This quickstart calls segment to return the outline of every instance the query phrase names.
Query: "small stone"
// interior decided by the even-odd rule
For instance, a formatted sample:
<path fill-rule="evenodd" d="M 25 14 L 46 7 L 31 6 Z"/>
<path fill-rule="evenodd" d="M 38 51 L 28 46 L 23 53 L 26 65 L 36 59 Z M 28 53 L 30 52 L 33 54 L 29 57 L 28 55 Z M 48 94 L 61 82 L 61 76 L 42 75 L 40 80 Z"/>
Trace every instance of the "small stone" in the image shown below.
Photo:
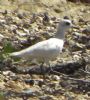
<path fill-rule="evenodd" d="M 0 42 L 3 42 L 1 41 L 5 38 L 1 33 L 0 35 Z"/>
<path fill-rule="evenodd" d="M 81 17 L 80 19 L 79 17 L 79 22 L 85 22 L 85 20 Z"/>
<path fill-rule="evenodd" d="M 47 94 L 53 94 L 54 89 L 51 88 L 45 85 L 43 85 L 42 90 Z"/>
<path fill-rule="evenodd" d="M 75 61 L 79 61 L 81 58 L 81 56 L 79 55 L 74 55 L 73 58 Z"/>
<path fill-rule="evenodd" d="M 33 92 L 36 92 L 31 89 L 27 89 L 29 90 L 24 90 L 22 93 L 28 96 L 28 95 L 31 96 L 35 96 L 35 93 Z"/>
<path fill-rule="evenodd" d="M 3 75 L 8 76 L 16 76 L 15 73 L 14 73 L 10 71 L 5 71 L 4 70 Z"/>
<path fill-rule="evenodd" d="M 31 24 L 35 22 L 37 18 L 36 19 L 36 15 L 37 14 L 33 13 L 31 18 L 30 23 Z"/>
<path fill-rule="evenodd" d="M 47 85 L 51 88 L 55 88 L 57 83 L 53 82 Z"/>
<path fill-rule="evenodd" d="M 4 70 L 3 75 L 10 75 L 8 74 L 12 71 L 5 71 Z"/>
<path fill-rule="evenodd" d="M 69 17 L 68 16 L 64 16 L 64 19 L 69 19 Z"/>
<path fill-rule="evenodd" d="M 45 25 L 47 25 L 49 22 L 49 17 L 47 11 L 45 14 L 44 12 L 43 23 Z"/>
<path fill-rule="evenodd" d="M 54 21 L 56 20 L 56 17 L 51 17 L 51 20 Z"/>
<path fill-rule="evenodd" d="M 88 32 L 88 30 L 87 29 L 83 29 L 82 32 L 83 33 L 87 34 Z"/>
<path fill-rule="evenodd" d="M 43 80 L 39 80 L 38 82 L 38 86 L 41 87 L 45 84 Z"/>
<path fill-rule="evenodd" d="M 29 32 L 30 33 L 28 29 L 23 28 L 24 32 L 28 34 L 29 36 Z"/>
<path fill-rule="evenodd" d="M 6 20 L 1 19 L 0 21 L 0 25 L 5 24 L 6 24 Z"/>
<path fill-rule="evenodd" d="M 70 47 L 73 52 L 76 51 L 78 51 L 85 48 L 85 45 L 80 43 L 76 43 L 73 41 L 69 43 Z"/>
<path fill-rule="evenodd" d="M 16 32 L 19 36 L 23 37 L 28 35 L 26 34 L 28 33 L 21 32 L 20 33 L 17 29 Z"/>
<path fill-rule="evenodd" d="M 5 82 L 1 80 L 0 81 L 0 90 L 3 89 L 5 89 Z M 1 97 L 0 99 L 2 100 Z"/>
<path fill-rule="evenodd" d="M 48 38 L 51 36 L 46 32 L 42 32 L 43 37 Z"/>
<path fill-rule="evenodd" d="M 41 96 L 42 94 L 42 93 L 38 88 L 34 89 L 34 87 L 23 91 L 22 93 L 25 95 L 30 96 Z"/>
<path fill-rule="evenodd" d="M 43 100 L 56 100 L 56 98 L 54 96 L 50 95 L 45 95 L 47 96 L 42 96 L 38 99 Z"/>
<path fill-rule="evenodd" d="M 82 33 L 86 33 L 84 34 L 90 33 L 90 25 L 88 25 L 83 31 L 82 29 Z"/>
<path fill-rule="evenodd" d="M 15 25 L 11 25 L 10 28 L 11 32 L 12 31 L 17 29 L 17 26 Z"/>
<path fill-rule="evenodd" d="M 90 96 L 90 92 L 86 93 L 89 95 L 87 96 Z"/>
<path fill-rule="evenodd" d="M 60 77 L 56 75 L 53 75 L 52 78 L 52 80 L 57 81 L 61 80 L 60 79 Z"/>
<path fill-rule="evenodd" d="M 81 34 L 77 32 L 73 32 L 73 35 L 80 36 Z"/>
<path fill-rule="evenodd" d="M 17 17 L 13 17 L 13 22 L 12 20 L 13 24 L 17 24 L 18 26 L 22 24 L 22 21 Z"/>
<path fill-rule="evenodd" d="M 29 23 L 23 23 L 23 27 L 26 28 L 30 28 L 31 26 L 31 24 Z"/>
<path fill-rule="evenodd" d="M 8 14 L 8 11 L 6 9 L 5 11 L 1 13 L 4 15 Z"/>
<path fill-rule="evenodd" d="M 20 14 L 16 15 L 21 19 L 25 18 L 24 17 L 23 14 L 18 13 Z"/>
<path fill-rule="evenodd" d="M 25 83 L 28 84 L 32 85 L 33 86 L 35 82 L 33 81 L 35 80 L 25 80 Z"/>
<path fill-rule="evenodd" d="M 43 32 L 42 35 L 46 38 L 48 39 L 49 38 L 53 36 L 53 33 L 49 33 L 51 32 L 47 33 L 49 32 Z"/>
<path fill-rule="evenodd" d="M 60 8 L 54 8 L 54 11 L 57 13 L 59 13 L 63 11 L 62 8 L 60 11 Z"/>

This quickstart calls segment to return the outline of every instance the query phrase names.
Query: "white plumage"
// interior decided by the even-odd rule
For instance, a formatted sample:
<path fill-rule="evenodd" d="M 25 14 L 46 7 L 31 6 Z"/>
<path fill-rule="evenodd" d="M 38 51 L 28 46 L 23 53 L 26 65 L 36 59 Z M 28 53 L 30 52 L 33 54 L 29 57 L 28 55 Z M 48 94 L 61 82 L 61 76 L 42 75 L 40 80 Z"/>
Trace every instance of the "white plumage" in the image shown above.
<path fill-rule="evenodd" d="M 18 52 L 11 53 L 10 56 L 14 56 L 23 58 L 28 59 L 35 59 L 40 62 L 50 63 L 48 62 L 57 58 L 59 56 L 60 52 L 62 52 L 64 41 L 65 32 L 72 26 L 72 22 L 71 21 L 66 19 L 62 19 L 59 24 L 58 27 L 56 34 L 56 37 L 48 39 L 49 40 L 45 40 L 37 43 L 36 44 L 29 47 L 25 49 Z"/>
<path fill-rule="evenodd" d="M 54 60 L 59 54 L 62 50 L 63 46 L 63 42 L 64 44 L 63 40 L 61 40 L 54 38 L 50 38 L 52 39 L 49 39 L 45 41 L 40 42 L 32 46 L 21 51 L 12 53 L 11 55 L 14 56 L 23 58 L 28 59 L 35 59 L 41 62 L 46 62 L 47 64 L 49 60 Z"/>

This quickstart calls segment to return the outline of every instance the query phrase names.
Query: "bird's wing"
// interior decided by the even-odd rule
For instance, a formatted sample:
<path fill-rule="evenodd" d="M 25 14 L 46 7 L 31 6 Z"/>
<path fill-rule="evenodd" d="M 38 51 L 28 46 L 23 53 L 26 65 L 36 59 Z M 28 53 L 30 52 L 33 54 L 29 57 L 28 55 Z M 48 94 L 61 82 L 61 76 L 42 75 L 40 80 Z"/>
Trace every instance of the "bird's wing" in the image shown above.
<path fill-rule="evenodd" d="M 31 58 L 34 58 L 34 57 L 40 57 L 41 56 L 41 57 L 44 57 L 56 52 L 59 52 L 60 48 L 62 48 L 62 45 L 60 43 L 58 43 L 59 41 L 56 40 L 56 39 L 50 39 L 37 43 L 34 45 L 18 52 L 16 52 L 11 54 L 12 56 L 23 57 L 24 58 L 25 57 L 26 58 L 26 57 L 29 57 L 30 58 L 31 57 Z M 61 47 L 60 47 L 61 46 Z"/>
<path fill-rule="evenodd" d="M 37 55 L 41 53 L 45 53 L 43 52 L 48 48 L 48 44 L 49 45 L 47 40 L 41 42 L 39 42 L 34 45 L 31 46 L 18 52 L 14 52 L 10 54 L 10 56 L 23 57 L 33 56 Z"/>
<path fill-rule="evenodd" d="M 25 53 L 27 56 L 29 54 L 31 56 L 35 56 L 42 55 L 48 51 L 48 52 L 51 51 L 52 47 L 52 43 L 47 40 L 40 42 L 28 48 L 21 51 L 21 53 Z"/>

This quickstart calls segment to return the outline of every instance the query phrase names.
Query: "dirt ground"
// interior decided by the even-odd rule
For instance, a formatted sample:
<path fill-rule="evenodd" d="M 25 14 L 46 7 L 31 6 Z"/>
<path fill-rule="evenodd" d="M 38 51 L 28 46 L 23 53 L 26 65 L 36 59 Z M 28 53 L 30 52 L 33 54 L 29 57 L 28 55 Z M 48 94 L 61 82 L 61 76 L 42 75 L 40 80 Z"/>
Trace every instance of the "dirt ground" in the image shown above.
<path fill-rule="evenodd" d="M 78 2 L 74 3 L 64 0 L 56 0 L 58 1 L 54 0 L 30 0 L 15 0 L 4 0 L 6 1 L 0 0 L 0 100 L 89 100 L 90 98 L 90 65 L 90 4 L 88 3 L 84 3 Z M 58 59 L 51 63 L 51 67 L 55 70 L 61 74 L 54 73 L 46 74 L 46 80 L 43 80 L 43 77 L 41 72 L 40 71 L 40 65 L 36 62 L 26 61 L 21 59 L 15 58 L 11 58 L 8 54 L 12 52 L 21 50 L 34 44 L 40 41 L 45 40 L 49 38 L 54 36 L 56 29 L 58 23 L 54 23 L 58 21 L 63 17 L 67 17 L 72 20 L 73 24 L 75 24 L 78 28 L 71 29 L 67 33 L 65 37 L 65 43 L 64 48 L 62 53 L 58 58 Z M 47 18 L 45 21 L 45 14 L 47 14 L 48 21 Z M 46 65 L 45 68 L 49 68 Z"/>

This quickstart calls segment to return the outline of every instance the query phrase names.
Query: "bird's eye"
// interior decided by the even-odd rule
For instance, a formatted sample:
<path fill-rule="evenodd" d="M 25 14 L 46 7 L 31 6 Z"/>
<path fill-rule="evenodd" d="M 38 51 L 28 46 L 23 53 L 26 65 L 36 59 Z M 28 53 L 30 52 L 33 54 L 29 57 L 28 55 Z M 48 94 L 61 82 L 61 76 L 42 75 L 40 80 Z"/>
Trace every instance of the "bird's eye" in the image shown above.
<path fill-rule="evenodd" d="M 70 23 L 69 22 L 65 22 L 66 25 L 70 25 Z"/>

